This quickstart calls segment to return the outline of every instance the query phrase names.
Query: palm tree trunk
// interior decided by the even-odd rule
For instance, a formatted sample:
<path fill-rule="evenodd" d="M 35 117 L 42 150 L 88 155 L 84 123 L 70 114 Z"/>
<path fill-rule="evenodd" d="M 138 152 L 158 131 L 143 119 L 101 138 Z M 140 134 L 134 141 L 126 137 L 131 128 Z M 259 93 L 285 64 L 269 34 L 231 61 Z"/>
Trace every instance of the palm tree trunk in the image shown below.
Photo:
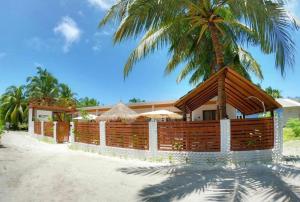
<path fill-rule="evenodd" d="M 211 35 L 213 45 L 215 53 L 216 59 L 216 63 L 217 63 L 216 67 L 216 71 L 217 71 L 224 67 L 224 57 L 223 50 L 224 50 L 222 45 L 220 42 L 218 32 L 218 30 L 212 23 L 209 27 Z M 219 119 L 223 119 L 227 118 L 226 105 L 225 83 L 225 74 L 227 73 L 223 72 L 225 73 L 221 74 L 218 80 L 218 97 L 217 101 L 218 105 L 218 114 L 217 118 Z"/>

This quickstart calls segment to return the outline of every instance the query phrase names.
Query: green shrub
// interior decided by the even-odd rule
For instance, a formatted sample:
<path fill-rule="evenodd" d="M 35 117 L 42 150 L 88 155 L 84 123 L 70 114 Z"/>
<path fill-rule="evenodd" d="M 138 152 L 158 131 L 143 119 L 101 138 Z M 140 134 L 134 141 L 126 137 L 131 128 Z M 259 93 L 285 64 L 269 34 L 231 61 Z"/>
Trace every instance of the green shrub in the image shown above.
<path fill-rule="evenodd" d="M 287 128 L 291 129 L 296 137 L 300 137 L 300 120 L 298 119 L 289 119 L 286 125 L 286 129 Z"/>

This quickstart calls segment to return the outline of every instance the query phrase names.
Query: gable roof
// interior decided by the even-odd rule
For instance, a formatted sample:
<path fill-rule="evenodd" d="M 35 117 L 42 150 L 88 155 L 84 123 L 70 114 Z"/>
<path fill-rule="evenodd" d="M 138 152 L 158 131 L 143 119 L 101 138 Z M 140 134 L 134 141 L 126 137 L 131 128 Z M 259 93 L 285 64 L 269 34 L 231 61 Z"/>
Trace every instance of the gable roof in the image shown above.
<path fill-rule="evenodd" d="M 183 111 L 192 111 L 203 105 L 209 101 L 213 98 L 217 96 L 218 92 L 218 80 L 221 74 L 225 74 L 225 86 L 226 102 L 234 107 L 244 114 L 247 115 L 263 112 L 264 108 L 262 102 L 264 103 L 266 111 L 270 111 L 281 107 L 281 105 L 275 100 L 265 92 L 252 83 L 230 68 L 227 67 L 220 70 L 212 76 L 207 80 L 199 85 L 177 101 L 174 105 Z"/>
<path fill-rule="evenodd" d="M 296 101 L 290 99 L 284 98 L 279 98 L 275 100 L 277 101 L 277 102 L 281 104 L 283 108 L 296 107 L 300 107 L 300 103 Z"/>

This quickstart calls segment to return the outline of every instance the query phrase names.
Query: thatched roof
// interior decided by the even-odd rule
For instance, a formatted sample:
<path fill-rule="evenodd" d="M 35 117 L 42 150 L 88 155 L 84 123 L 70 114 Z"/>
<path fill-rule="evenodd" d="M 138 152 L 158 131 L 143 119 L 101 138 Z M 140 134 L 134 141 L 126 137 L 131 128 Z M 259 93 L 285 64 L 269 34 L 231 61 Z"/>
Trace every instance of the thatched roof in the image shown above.
<path fill-rule="evenodd" d="M 110 110 L 104 113 L 96 119 L 99 121 L 99 120 L 101 121 L 118 120 L 132 120 L 137 118 L 138 114 L 134 111 L 128 107 L 124 104 L 120 102 L 121 103 L 119 103 L 111 108 Z"/>

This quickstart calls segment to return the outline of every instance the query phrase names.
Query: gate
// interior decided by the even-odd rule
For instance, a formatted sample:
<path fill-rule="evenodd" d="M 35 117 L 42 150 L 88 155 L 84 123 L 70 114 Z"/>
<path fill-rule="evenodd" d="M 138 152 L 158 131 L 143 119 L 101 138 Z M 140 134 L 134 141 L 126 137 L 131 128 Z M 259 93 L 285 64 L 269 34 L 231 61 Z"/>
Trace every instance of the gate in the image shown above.
<path fill-rule="evenodd" d="M 58 143 L 70 142 L 69 141 L 70 127 L 70 123 L 68 122 L 57 122 L 56 136 L 57 142 Z"/>

